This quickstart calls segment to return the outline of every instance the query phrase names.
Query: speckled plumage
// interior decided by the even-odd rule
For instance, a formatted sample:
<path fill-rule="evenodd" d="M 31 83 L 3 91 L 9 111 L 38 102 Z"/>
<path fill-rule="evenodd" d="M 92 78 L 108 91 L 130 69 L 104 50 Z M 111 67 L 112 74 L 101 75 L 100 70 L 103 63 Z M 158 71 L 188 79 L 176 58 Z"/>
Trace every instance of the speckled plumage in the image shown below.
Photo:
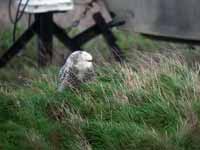
<path fill-rule="evenodd" d="M 82 51 L 76 51 L 69 56 L 65 63 L 60 70 L 59 75 L 59 86 L 58 90 L 61 91 L 62 91 L 66 88 L 64 87 L 77 87 L 82 83 L 87 82 L 92 80 L 94 76 L 94 70 L 92 62 L 92 56 L 88 52 Z"/>

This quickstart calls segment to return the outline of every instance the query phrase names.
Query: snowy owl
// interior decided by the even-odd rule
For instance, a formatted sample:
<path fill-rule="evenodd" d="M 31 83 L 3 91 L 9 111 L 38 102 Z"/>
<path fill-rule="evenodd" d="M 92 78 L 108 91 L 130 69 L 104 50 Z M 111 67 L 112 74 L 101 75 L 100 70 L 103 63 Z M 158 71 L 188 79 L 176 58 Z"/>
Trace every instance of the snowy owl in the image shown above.
<path fill-rule="evenodd" d="M 59 79 L 60 83 L 59 84 L 58 91 L 62 91 L 66 88 L 64 87 L 78 87 L 81 83 L 91 81 L 94 77 L 94 70 L 92 60 L 93 60 L 92 55 L 87 52 L 83 51 L 75 51 L 69 56 L 65 63 L 60 70 L 59 75 Z"/>

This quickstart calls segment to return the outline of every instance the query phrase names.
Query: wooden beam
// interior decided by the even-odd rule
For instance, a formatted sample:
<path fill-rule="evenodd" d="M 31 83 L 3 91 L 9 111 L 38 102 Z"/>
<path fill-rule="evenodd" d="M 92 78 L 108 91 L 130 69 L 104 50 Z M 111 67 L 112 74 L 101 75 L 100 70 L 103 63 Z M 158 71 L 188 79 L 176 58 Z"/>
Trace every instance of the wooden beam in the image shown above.
<path fill-rule="evenodd" d="M 36 29 L 36 22 L 35 22 L 29 27 L 30 28 L 26 30 L 13 45 L 4 53 L 0 59 L 0 68 L 4 67 L 8 62 L 22 50 L 28 41 L 32 40 L 31 39 L 34 35 L 34 33 Z"/>
<path fill-rule="evenodd" d="M 41 14 L 37 14 L 35 15 L 35 19 L 37 23 L 37 27 L 38 43 L 38 63 L 40 67 L 46 66 L 52 63 L 53 55 L 53 25 L 52 27 L 53 21 L 53 14 L 51 13 L 43 13 Z"/>

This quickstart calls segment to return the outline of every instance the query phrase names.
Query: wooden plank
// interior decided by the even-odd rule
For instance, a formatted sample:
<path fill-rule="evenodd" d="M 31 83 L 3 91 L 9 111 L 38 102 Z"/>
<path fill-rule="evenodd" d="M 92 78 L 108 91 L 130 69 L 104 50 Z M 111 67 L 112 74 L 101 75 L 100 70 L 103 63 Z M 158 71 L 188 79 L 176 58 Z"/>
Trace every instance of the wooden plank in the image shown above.
<path fill-rule="evenodd" d="M 81 50 L 80 46 L 71 38 L 68 36 L 65 30 L 57 25 L 58 24 L 53 23 L 53 32 L 56 37 L 67 47 L 72 51 Z"/>
<path fill-rule="evenodd" d="M 74 5 L 73 0 L 29 0 L 28 4 L 26 5 L 27 0 L 23 0 L 21 1 L 20 10 L 24 10 L 23 9 L 26 4 L 25 12 L 28 13 L 42 13 L 52 11 L 67 11 L 72 10 L 74 9 Z M 18 0 L 17 2 L 17 6 L 19 4 L 20 0 Z"/>
<path fill-rule="evenodd" d="M 188 40 L 200 40 L 200 10 L 199 8 L 200 2 L 199 0 L 142 0 L 104 0 L 110 10 L 114 12 L 119 16 L 123 17 L 126 21 L 130 23 L 128 28 L 140 33 L 150 34 L 155 35 L 169 37 L 178 38 Z"/>

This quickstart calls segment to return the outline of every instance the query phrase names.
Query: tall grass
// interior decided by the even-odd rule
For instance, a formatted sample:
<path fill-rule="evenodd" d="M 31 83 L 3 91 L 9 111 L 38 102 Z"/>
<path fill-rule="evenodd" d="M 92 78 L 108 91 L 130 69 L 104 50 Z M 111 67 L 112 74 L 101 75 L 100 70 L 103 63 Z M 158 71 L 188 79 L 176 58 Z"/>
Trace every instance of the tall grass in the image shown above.
<path fill-rule="evenodd" d="M 57 76 L 58 68 L 54 67 L 44 70 L 38 70 L 28 67 L 24 67 L 23 70 L 14 75 L 13 69 L 1 70 L 0 75 L 0 149 L 16 150 L 20 149 L 24 150 L 31 149 L 46 149 L 93 150 L 108 150 L 113 149 L 120 150 L 124 149 L 137 150 L 200 150 L 200 129 L 199 125 L 200 109 L 200 88 L 199 69 L 197 66 L 195 71 L 188 68 L 184 61 L 176 59 L 170 59 L 165 57 L 157 56 L 159 62 L 149 58 L 145 63 L 135 66 L 127 64 L 122 66 L 118 65 L 114 65 L 96 66 L 97 75 L 96 80 L 90 83 L 81 85 L 79 89 L 74 90 L 70 88 L 61 93 L 57 92 Z"/>

